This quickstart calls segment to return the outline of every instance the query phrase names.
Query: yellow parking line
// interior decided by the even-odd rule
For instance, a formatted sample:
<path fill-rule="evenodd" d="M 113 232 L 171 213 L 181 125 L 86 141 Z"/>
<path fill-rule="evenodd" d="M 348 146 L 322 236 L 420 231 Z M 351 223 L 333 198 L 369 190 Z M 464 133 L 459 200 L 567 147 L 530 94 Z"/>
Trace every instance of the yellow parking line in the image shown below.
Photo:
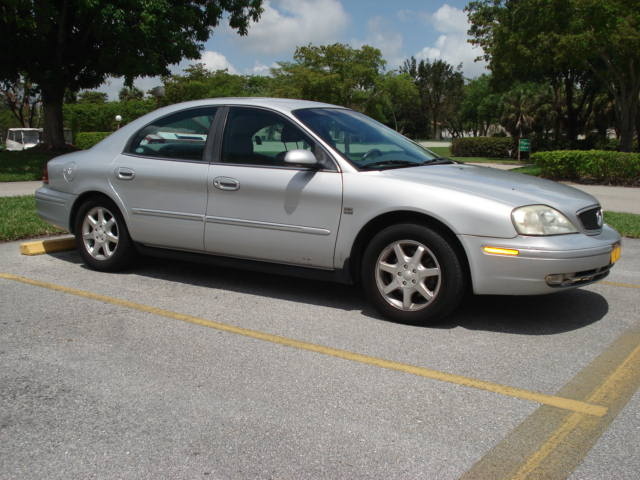
<path fill-rule="evenodd" d="M 75 238 L 67 236 L 65 237 L 21 243 L 20 246 L 20 250 L 21 254 L 30 256 L 75 249 Z"/>
<path fill-rule="evenodd" d="M 640 289 L 640 285 L 634 284 L 625 283 L 608 281 L 601 281 L 600 283 L 611 286 Z"/>
<path fill-rule="evenodd" d="M 213 321 L 116 298 L 11 274 L 0 273 L 0 278 L 10 280 L 116 305 L 181 321 L 264 341 L 378 367 L 402 372 L 422 377 L 451 383 L 529 401 L 591 416 L 601 417 L 607 414 L 607 408 L 602 406 L 581 401 L 541 393 L 448 373 L 422 367 L 392 361 L 288 338 Z"/>
<path fill-rule="evenodd" d="M 510 479 L 515 480 L 523 480 L 530 476 L 553 452 L 557 450 L 570 434 L 574 432 L 584 422 L 588 424 L 592 422 L 591 418 L 587 419 L 582 413 L 572 413 L 539 448 L 539 449 L 524 462 L 520 468 Z M 602 384 L 587 398 L 587 402 L 605 402 L 609 404 L 615 402 L 622 393 L 616 386 L 627 384 L 640 364 L 640 346 L 639 344 Z"/>
<path fill-rule="evenodd" d="M 556 394 L 599 404 L 608 408 L 607 414 L 602 417 L 588 416 L 580 413 L 563 411 L 541 406 L 496 445 L 462 476 L 460 480 L 471 480 L 491 478 L 497 480 L 509 480 L 567 478 L 583 460 L 600 436 L 604 433 L 640 387 L 640 327 L 634 326 L 623 333 L 564 386 Z"/>

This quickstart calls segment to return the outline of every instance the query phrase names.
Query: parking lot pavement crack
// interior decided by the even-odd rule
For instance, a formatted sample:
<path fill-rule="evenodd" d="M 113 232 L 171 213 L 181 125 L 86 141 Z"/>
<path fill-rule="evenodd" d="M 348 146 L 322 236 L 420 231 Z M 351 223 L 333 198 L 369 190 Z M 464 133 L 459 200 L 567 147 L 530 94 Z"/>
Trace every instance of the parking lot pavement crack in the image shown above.
<path fill-rule="evenodd" d="M 94 300 L 193 324 L 254 339 L 317 353 L 358 363 L 401 372 L 425 378 L 491 392 L 505 396 L 538 403 L 558 411 L 568 411 L 594 417 L 603 417 L 607 415 L 607 407 L 586 401 L 574 399 L 569 396 L 556 396 L 449 373 L 375 357 L 262 332 L 184 314 L 95 293 L 6 273 L 0 273 L 0 278 Z"/>

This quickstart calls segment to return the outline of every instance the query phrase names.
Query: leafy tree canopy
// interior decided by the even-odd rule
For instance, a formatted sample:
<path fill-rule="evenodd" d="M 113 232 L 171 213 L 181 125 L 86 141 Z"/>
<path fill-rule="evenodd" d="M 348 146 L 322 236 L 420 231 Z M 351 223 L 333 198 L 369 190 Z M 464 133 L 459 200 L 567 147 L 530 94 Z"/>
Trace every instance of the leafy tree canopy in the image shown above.
<path fill-rule="evenodd" d="M 640 2 L 624 0 L 477 0 L 470 3 L 467 8 L 472 27 L 470 31 L 474 42 L 482 47 L 496 80 L 551 78 L 559 73 L 563 74 L 567 83 L 584 81 L 584 76 L 593 76 L 605 85 L 615 100 L 616 117 L 621 136 L 621 149 L 627 151 L 631 149 L 640 91 Z M 568 110 L 572 109 L 572 102 L 567 101 Z"/>
<path fill-rule="evenodd" d="M 104 104 L 107 102 L 108 98 L 107 94 L 103 92 L 86 90 L 78 94 L 77 101 L 79 103 L 100 104 Z"/>
<path fill-rule="evenodd" d="M 242 96 L 248 95 L 246 77 L 229 73 L 225 70 L 209 71 L 201 62 L 186 68 L 183 75 L 177 75 L 167 76 L 163 78 L 165 94 L 160 100 L 161 105 L 167 105 L 184 101 L 208 98 Z"/>
<path fill-rule="evenodd" d="M 119 90 L 119 101 L 124 102 L 134 100 L 142 100 L 144 97 L 144 92 L 138 88 L 132 85 L 133 86 L 125 86 Z"/>
<path fill-rule="evenodd" d="M 330 45 L 297 47 L 293 62 L 280 62 L 278 68 L 273 69 L 275 94 L 279 96 L 308 99 L 328 102 L 364 110 L 371 99 L 379 76 L 383 70 L 385 63 L 379 50 L 370 46 L 365 45 L 358 50 L 344 44 L 337 43 Z"/>
<path fill-rule="evenodd" d="M 445 121 L 458 107 L 463 94 L 464 79 L 462 73 L 462 66 L 454 67 L 445 61 L 441 60 L 422 60 L 418 61 L 413 57 L 405 61 L 399 71 L 407 74 L 412 78 L 417 86 L 423 108 L 428 111 L 434 136 L 438 135 L 439 128 L 444 126 Z"/>
<path fill-rule="evenodd" d="M 22 72 L 42 89 L 45 112 L 45 126 L 49 142 L 55 146 L 62 146 L 64 142 L 62 134 L 62 100 L 66 89 L 74 91 L 94 88 L 101 84 L 107 76 L 123 76 L 129 79 L 136 77 L 168 74 L 168 65 L 177 63 L 184 58 L 198 58 L 205 42 L 226 11 L 231 26 L 242 34 L 246 33 L 249 21 L 259 19 L 262 0 L 190 0 L 186 1 L 156 0 L 139 1 L 135 0 L 71 0 L 36 2 L 29 0 L 9 0 L 0 4 L 0 49 L 3 53 L 3 59 L 0 63 L 0 79 L 13 80 Z"/>

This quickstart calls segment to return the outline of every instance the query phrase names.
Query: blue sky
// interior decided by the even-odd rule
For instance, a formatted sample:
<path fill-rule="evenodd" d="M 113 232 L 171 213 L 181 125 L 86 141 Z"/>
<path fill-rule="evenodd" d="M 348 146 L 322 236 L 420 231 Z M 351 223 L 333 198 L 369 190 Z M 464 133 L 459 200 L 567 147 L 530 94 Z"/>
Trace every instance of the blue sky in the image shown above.
<path fill-rule="evenodd" d="M 200 61 L 212 70 L 226 68 L 232 73 L 247 74 L 268 74 L 269 70 L 277 61 L 290 61 L 296 46 L 310 44 L 318 45 L 340 42 L 356 47 L 366 44 L 380 48 L 387 63 L 387 69 L 396 68 L 404 59 L 414 56 L 418 58 L 443 59 L 455 65 L 462 63 L 465 76 L 474 77 L 484 72 L 484 63 L 473 61 L 481 52 L 468 44 L 466 33 L 468 26 L 464 10 L 467 0 L 422 0 L 398 0 L 394 2 L 382 2 L 359 0 L 266 0 L 263 5 L 264 11 L 259 22 L 251 25 L 247 36 L 241 37 L 223 21 L 206 44 Z M 101 88 L 113 98 L 123 83 L 120 79 L 113 79 Z M 146 90 L 161 83 L 158 78 L 142 78 L 135 81 L 136 86 Z M 172 67 L 172 71 L 179 72 L 192 61 L 186 61 Z"/>

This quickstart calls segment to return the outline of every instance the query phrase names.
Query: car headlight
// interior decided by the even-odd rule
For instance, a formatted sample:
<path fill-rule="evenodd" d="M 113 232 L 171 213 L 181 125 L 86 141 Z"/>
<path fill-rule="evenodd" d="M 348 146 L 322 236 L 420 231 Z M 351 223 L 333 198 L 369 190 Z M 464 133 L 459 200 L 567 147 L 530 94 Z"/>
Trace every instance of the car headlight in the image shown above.
<path fill-rule="evenodd" d="M 545 205 L 531 205 L 514 209 L 511 215 L 513 223 L 518 233 L 524 235 L 554 235 L 575 233 L 579 232 L 567 217 L 555 209 Z"/>

